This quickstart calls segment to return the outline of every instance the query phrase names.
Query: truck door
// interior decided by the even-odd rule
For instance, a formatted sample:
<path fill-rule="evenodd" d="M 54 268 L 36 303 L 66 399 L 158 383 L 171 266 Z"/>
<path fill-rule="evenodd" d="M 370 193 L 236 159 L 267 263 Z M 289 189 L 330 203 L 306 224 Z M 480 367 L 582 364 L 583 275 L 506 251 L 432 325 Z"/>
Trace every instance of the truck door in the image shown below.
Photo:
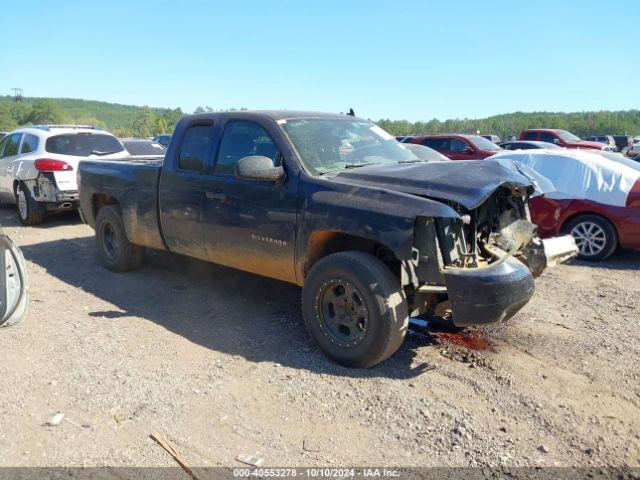
<path fill-rule="evenodd" d="M 160 218 L 161 228 L 165 242 L 171 251 L 203 259 L 207 259 L 206 249 L 203 243 L 202 220 L 203 186 L 203 174 L 212 154 L 214 134 L 214 124 L 210 121 L 200 121 L 187 126 L 174 154 L 165 156 L 167 159 L 172 158 L 174 163 L 165 165 L 161 174 L 159 190 Z"/>
<path fill-rule="evenodd" d="M 242 158 L 252 155 L 266 156 L 277 162 L 281 161 L 279 150 L 265 126 L 253 121 L 231 119 L 226 123 L 213 167 L 204 179 L 203 224 L 204 239 L 210 261 L 259 274 L 291 282 L 295 281 L 294 259 L 297 203 L 297 177 L 287 177 L 282 184 L 264 181 L 254 181 L 235 178 L 234 172 L 235 165 Z"/>

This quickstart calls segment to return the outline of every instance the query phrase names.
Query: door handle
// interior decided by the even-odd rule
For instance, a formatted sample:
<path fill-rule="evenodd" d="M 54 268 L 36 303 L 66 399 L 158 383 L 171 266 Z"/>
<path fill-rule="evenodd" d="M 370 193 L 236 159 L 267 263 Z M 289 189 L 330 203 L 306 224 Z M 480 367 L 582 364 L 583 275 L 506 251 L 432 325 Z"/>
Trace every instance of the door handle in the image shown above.
<path fill-rule="evenodd" d="M 220 191 L 206 191 L 204 196 L 208 199 L 219 201 L 225 201 L 227 197 L 228 196 Z"/>

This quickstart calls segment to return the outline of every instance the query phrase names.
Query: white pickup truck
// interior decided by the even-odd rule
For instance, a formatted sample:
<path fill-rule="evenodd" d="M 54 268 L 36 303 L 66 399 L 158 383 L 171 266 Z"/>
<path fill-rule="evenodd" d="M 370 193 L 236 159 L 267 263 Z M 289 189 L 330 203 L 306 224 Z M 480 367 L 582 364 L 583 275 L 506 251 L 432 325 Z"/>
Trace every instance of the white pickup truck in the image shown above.
<path fill-rule="evenodd" d="M 78 193 L 76 176 L 80 160 L 87 158 L 115 159 L 128 157 L 128 153 L 122 144 L 115 136 L 96 127 L 68 125 L 37 125 L 22 127 L 6 134 L 0 142 L 0 199 L 6 202 L 16 204 L 19 220 L 26 225 L 34 225 L 43 221 L 47 214 L 74 209 L 78 207 Z"/>

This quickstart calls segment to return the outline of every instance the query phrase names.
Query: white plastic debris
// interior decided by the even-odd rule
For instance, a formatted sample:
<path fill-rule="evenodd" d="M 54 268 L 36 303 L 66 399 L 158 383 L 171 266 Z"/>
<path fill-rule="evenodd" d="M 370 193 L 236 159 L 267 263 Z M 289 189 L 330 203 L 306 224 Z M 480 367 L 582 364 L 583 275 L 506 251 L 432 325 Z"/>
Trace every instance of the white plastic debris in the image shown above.
<path fill-rule="evenodd" d="M 239 454 L 236 458 L 237 461 L 253 466 L 258 467 L 262 466 L 264 462 L 264 459 L 260 457 L 252 455 L 247 455 Z"/>
<path fill-rule="evenodd" d="M 65 415 L 64 413 L 59 412 L 54 415 L 48 423 L 48 425 L 52 426 L 56 426 L 61 422 Z"/>

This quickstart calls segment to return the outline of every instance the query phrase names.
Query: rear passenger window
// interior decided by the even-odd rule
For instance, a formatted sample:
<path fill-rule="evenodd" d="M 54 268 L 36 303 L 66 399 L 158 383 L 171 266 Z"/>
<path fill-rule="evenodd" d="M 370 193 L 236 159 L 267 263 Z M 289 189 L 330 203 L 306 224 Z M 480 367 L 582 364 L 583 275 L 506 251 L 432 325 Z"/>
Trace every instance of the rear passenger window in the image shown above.
<path fill-rule="evenodd" d="M 537 140 L 537 137 L 538 133 L 536 132 L 525 132 L 524 137 L 525 140 Z"/>
<path fill-rule="evenodd" d="M 9 140 L 9 136 L 6 136 L 0 140 L 0 158 L 4 156 L 3 152 Z"/>
<path fill-rule="evenodd" d="M 25 134 L 20 151 L 20 154 L 30 153 L 36 150 L 38 146 L 38 138 L 34 135 L 29 134 Z"/>
<path fill-rule="evenodd" d="M 273 141 L 264 128 L 254 122 L 248 121 L 229 121 L 224 132 L 214 169 L 215 173 L 219 173 L 233 175 L 236 163 L 241 159 L 248 156 L 256 155 L 268 157 L 275 161 L 278 154 L 277 148 Z"/>
<path fill-rule="evenodd" d="M 213 135 L 213 124 L 206 125 L 194 125 L 187 128 L 180 148 L 179 159 L 179 168 L 182 170 L 197 171 L 202 171 L 207 163 L 210 154 Z"/>
<path fill-rule="evenodd" d="M 12 134 L 9 139 L 6 145 L 2 156 L 4 157 L 17 155 L 21 136 L 21 134 Z"/>
<path fill-rule="evenodd" d="M 449 150 L 449 138 L 427 138 L 420 143 L 425 146 L 429 147 L 438 151 L 442 151 Z"/>

